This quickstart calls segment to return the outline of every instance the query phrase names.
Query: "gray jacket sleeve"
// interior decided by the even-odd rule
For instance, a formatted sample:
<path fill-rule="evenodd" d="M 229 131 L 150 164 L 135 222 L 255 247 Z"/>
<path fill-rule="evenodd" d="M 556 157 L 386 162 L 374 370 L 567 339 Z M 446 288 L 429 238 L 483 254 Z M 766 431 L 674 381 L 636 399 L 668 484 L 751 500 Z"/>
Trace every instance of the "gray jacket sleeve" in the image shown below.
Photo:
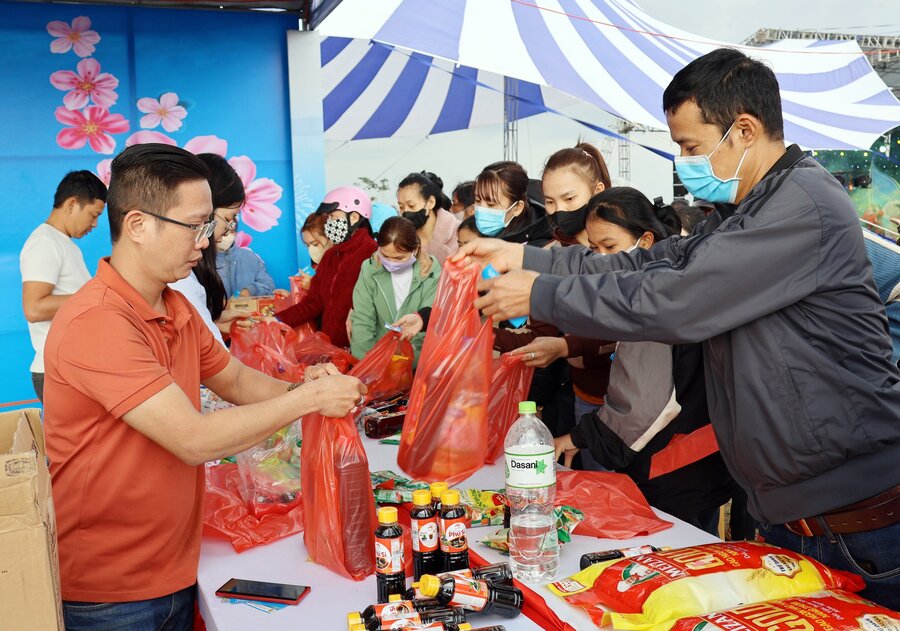
<path fill-rule="evenodd" d="M 593 415 L 580 419 L 570 435 L 576 447 L 589 449 L 596 460 L 608 468 L 621 469 L 628 466 L 635 454 L 639 452 L 680 413 L 681 408 L 676 399 L 672 374 L 673 369 L 672 348 L 667 345 L 650 342 L 625 342 L 618 345 L 610 373 L 609 387 L 604 399 L 604 405 Z"/>
<path fill-rule="evenodd" d="M 622 270 L 609 273 L 567 276 L 541 275 L 535 281 L 531 296 L 531 317 L 552 322 L 565 332 L 583 336 L 624 341 L 655 341 L 670 344 L 702 341 L 779 310 L 804 298 L 817 289 L 819 265 L 841 265 L 840 261 L 829 260 L 821 245 L 824 239 L 822 222 L 817 206 L 804 189 L 793 181 L 783 185 L 783 194 L 770 198 L 756 216 L 736 215 L 714 233 L 677 240 L 674 249 L 679 250 L 674 258 L 664 258 L 645 264 L 638 270 Z M 591 257 L 585 257 L 583 263 L 590 263 Z"/>
<path fill-rule="evenodd" d="M 571 274 L 586 274 L 625 270 L 639 270 L 643 264 L 662 259 L 676 259 L 683 247 L 684 238 L 677 235 L 656 243 L 649 249 L 638 249 L 630 253 L 620 253 L 609 255 L 594 254 L 590 249 L 579 245 L 564 247 L 555 247 L 546 249 L 529 246 L 525 247 L 523 262 L 524 269 L 550 274 L 563 276 Z"/>

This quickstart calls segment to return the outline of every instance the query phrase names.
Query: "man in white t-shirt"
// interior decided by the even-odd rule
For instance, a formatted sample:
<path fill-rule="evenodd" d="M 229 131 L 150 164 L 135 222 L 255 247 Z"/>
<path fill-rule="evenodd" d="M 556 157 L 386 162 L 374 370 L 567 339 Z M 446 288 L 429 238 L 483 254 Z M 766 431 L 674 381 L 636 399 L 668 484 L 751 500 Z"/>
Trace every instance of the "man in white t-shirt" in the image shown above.
<path fill-rule="evenodd" d="M 22 279 L 22 304 L 35 354 L 31 367 L 32 381 L 38 398 L 43 402 L 43 387 L 44 373 L 43 350 L 52 319 L 64 302 L 91 278 L 81 251 L 73 240 L 84 236 L 97 226 L 97 221 L 105 206 L 107 189 L 100 179 L 89 170 L 69 172 L 58 185 L 49 219 L 34 230 L 25 242 L 20 254 L 20 268 Z"/>

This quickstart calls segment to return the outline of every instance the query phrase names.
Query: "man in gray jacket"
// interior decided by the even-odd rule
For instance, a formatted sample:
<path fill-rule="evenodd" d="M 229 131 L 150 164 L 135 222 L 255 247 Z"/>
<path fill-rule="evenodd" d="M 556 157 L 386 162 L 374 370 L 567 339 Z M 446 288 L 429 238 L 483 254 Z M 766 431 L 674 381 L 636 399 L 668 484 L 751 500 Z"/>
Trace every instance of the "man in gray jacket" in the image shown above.
<path fill-rule="evenodd" d="M 900 609 L 900 372 L 890 360 L 891 348 L 884 308 L 876 291 L 856 212 L 839 182 L 794 144 L 785 150 L 779 88 L 770 68 L 734 50 L 720 49 L 699 58 L 676 74 L 662 98 L 672 138 L 682 149 L 675 168 L 693 195 L 715 202 L 738 203 L 736 212 L 710 233 L 701 226 L 689 237 L 672 237 L 649 249 L 601 257 L 578 247 L 543 250 L 489 240 L 472 241 L 456 255 L 490 262 L 505 275 L 479 285 L 487 294 L 475 303 L 485 314 L 501 320 L 528 314 L 573 334 L 625 341 L 647 340 L 671 344 L 702 341 L 710 414 L 721 452 L 734 477 L 748 493 L 750 510 L 762 524 L 761 534 L 771 542 L 814 556 L 828 565 L 860 573 L 867 581 L 866 598 Z"/>

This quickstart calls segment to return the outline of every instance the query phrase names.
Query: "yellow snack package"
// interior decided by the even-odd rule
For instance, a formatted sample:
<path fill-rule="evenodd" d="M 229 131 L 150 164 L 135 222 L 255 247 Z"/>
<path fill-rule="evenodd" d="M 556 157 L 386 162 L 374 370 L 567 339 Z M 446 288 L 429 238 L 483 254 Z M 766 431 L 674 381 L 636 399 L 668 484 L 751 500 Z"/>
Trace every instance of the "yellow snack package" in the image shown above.
<path fill-rule="evenodd" d="M 829 568 L 801 554 L 759 542 L 730 542 L 702 545 L 642 555 L 595 564 L 568 578 L 549 585 L 550 590 L 574 606 L 585 609 L 597 625 L 612 624 L 615 628 L 630 631 L 666 631 L 680 618 L 701 615 L 746 604 L 812 593 L 826 589 L 861 590 L 865 583 L 857 575 Z"/>
<path fill-rule="evenodd" d="M 750 604 L 697 617 L 682 618 L 674 624 L 671 631 L 771 631 L 781 629 L 793 629 L 799 631 L 900 631 L 900 613 L 887 609 L 853 594 L 836 590 L 766 602 Z"/>

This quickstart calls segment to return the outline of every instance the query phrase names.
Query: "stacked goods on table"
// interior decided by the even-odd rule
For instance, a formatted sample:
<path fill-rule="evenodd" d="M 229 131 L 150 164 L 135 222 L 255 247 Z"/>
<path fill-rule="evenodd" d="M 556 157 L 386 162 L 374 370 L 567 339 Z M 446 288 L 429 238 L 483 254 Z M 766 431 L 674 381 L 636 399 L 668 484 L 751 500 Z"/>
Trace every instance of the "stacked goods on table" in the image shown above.
<path fill-rule="evenodd" d="M 735 542 L 700 545 L 680 549 L 655 551 L 627 550 L 611 559 L 592 564 L 571 577 L 549 584 L 550 590 L 574 606 L 584 609 L 597 625 L 612 624 L 614 628 L 635 631 L 698 631 L 705 628 L 746 631 L 769 629 L 774 625 L 825 631 L 900 629 L 900 615 L 877 606 L 849 593 L 864 589 L 864 581 L 855 574 L 829 568 L 801 554 L 760 542 Z"/>

